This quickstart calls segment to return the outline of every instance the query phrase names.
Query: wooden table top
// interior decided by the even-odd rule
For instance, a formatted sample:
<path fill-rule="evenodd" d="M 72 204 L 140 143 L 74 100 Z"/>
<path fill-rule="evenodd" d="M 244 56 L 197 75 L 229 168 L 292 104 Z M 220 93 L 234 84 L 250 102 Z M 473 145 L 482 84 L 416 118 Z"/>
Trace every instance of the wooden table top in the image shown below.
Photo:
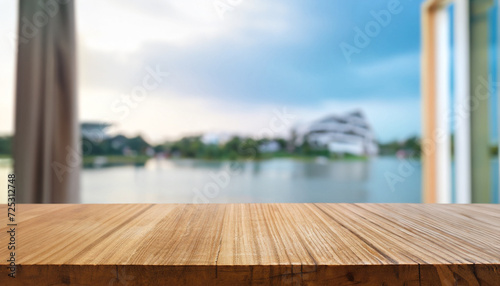
<path fill-rule="evenodd" d="M 8 278 L 5 258 L 9 258 L 6 204 L 0 207 L 3 217 L 0 234 L 0 241 L 5 244 L 0 247 L 1 268 L 0 285 L 57 284 L 101 285 L 227 285 L 251 284 L 268 285 L 385 284 L 394 285 L 475 285 L 500 285 L 500 205 L 367 204 L 217 204 L 197 205 L 175 204 L 48 204 L 42 205 L 26 204 L 16 206 L 16 278 Z"/>

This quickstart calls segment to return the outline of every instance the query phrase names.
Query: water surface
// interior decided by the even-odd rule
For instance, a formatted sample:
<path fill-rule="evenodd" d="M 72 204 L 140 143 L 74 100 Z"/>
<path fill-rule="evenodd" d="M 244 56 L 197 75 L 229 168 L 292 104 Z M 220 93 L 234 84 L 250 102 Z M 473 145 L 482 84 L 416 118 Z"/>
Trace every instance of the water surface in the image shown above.
<path fill-rule="evenodd" d="M 191 160 L 184 159 L 172 160 L 149 160 L 144 167 L 126 166 L 83 170 L 82 185 L 82 202 L 87 203 L 188 203 L 199 202 L 222 203 L 277 203 L 326 202 L 417 203 L 421 202 L 421 164 L 417 161 L 410 162 L 392 157 L 378 157 L 368 160 L 348 161 L 279 159 L 242 162 Z"/>

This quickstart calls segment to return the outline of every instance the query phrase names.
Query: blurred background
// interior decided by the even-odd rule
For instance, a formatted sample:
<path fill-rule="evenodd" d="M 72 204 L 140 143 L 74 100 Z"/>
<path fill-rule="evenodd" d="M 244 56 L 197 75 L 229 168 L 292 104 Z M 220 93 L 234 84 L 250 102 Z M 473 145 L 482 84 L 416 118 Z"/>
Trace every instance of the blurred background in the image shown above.
<path fill-rule="evenodd" d="M 76 150 L 79 167 L 62 171 L 51 165 L 58 178 L 73 170 L 79 174 L 80 181 L 75 183 L 81 203 L 209 203 L 336 202 L 410 203 L 431 202 L 499 202 L 498 123 L 498 1 L 327 1 L 274 1 L 252 0 L 230 1 L 88 0 L 75 2 L 76 74 L 77 117 L 79 138 Z M 19 16 L 19 2 L 11 0 L 0 3 L 0 103 L 0 176 L 4 177 L 14 169 L 13 155 L 15 127 L 16 84 L 16 64 L 19 29 L 31 24 L 37 29 L 36 18 Z M 474 93 L 482 83 L 487 94 L 475 105 L 473 100 L 460 101 L 463 96 L 474 99 Z M 468 178 L 465 189 L 457 192 L 457 177 Z M 459 154 L 472 159 L 456 166 L 457 142 Z M 483 35 L 481 44 L 472 45 L 474 35 Z M 476 148 L 488 156 L 477 162 Z M 474 188 L 481 189 L 480 199 L 475 201 Z M 470 57 L 462 64 L 463 46 Z M 480 68 L 487 69 L 486 76 L 477 74 Z M 5 202 L 7 197 L 5 189 L 0 201 Z M 466 102 L 468 107 L 458 106 L 456 102 Z M 461 34 L 473 35 L 462 40 Z"/>

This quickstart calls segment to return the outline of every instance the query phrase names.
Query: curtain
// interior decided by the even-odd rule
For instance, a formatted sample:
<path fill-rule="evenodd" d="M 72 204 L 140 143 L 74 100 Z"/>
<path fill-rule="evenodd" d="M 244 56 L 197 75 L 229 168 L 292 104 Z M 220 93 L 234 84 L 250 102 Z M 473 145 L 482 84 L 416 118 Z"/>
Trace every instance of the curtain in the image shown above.
<path fill-rule="evenodd" d="M 14 156 L 14 168 L 16 176 L 17 203 L 79 203 L 79 172 L 81 160 L 79 141 L 80 134 L 77 117 L 75 25 L 74 1 L 70 0 L 57 0 L 27 1 L 19 0 L 18 46 L 17 63 Z"/>

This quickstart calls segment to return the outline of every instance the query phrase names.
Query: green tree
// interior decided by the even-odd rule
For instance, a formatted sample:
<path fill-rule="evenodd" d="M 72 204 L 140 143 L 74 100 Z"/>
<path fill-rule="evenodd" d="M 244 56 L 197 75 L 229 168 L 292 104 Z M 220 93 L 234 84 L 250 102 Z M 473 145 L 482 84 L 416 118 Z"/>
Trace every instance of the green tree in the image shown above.
<path fill-rule="evenodd" d="M 12 157 L 12 142 L 13 136 L 1 136 L 0 139 L 0 154 L 5 155 L 11 155 Z"/>
<path fill-rule="evenodd" d="M 125 145 L 129 147 L 131 150 L 135 151 L 140 154 L 144 154 L 147 148 L 150 147 L 150 144 L 145 141 L 141 136 L 138 136 L 128 139 Z M 102 148 L 105 149 L 106 145 L 104 144 L 103 143 Z"/>

